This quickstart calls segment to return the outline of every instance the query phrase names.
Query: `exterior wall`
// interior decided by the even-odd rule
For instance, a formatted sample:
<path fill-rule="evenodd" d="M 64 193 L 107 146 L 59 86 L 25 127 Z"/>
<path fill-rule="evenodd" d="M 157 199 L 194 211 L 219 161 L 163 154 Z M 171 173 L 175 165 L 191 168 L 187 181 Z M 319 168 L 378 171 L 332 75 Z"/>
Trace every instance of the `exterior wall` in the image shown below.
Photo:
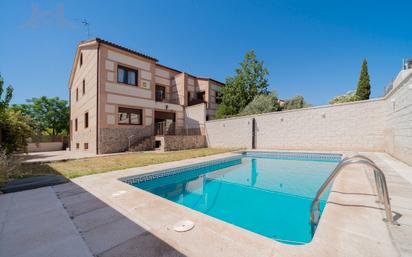
<path fill-rule="evenodd" d="M 188 75 L 187 78 L 187 82 L 186 89 L 187 93 L 190 93 L 190 100 L 196 99 L 198 90 L 196 90 L 195 81 L 196 81 L 194 77 Z M 187 101 L 189 100 L 186 100 L 186 105 L 190 104 Z M 187 95 L 186 98 L 188 97 Z"/>
<path fill-rule="evenodd" d="M 256 148 L 269 149 L 330 150 L 384 151 L 385 103 L 383 99 L 365 101 L 345 104 L 325 106 L 250 116 L 206 122 L 206 129 L 208 145 L 212 147 L 242 147 L 251 148 L 252 142 L 252 118 L 256 118 Z"/>
<path fill-rule="evenodd" d="M 210 117 L 213 117 L 215 114 L 218 107 L 218 105 L 216 102 L 216 97 L 218 92 L 220 92 L 221 88 L 222 87 L 217 84 L 213 83 L 210 84 L 208 103 L 209 103 L 208 109 L 208 113 L 206 114 Z"/>
<path fill-rule="evenodd" d="M 166 136 L 164 137 L 163 148 L 164 151 L 172 151 L 189 149 L 200 148 L 206 147 L 206 140 L 205 136 L 201 135 L 196 135 L 192 136 Z"/>
<path fill-rule="evenodd" d="M 204 131 L 204 127 L 206 119 L 206 104 L 202 103 L 197 105 L 189 106 L 185 108 L 185 128 L 190 129 L 198 129 L 203 135 Z"/>
<path fill-rule="evenodd" d="M 213 82 L 208 79 L 199 79 L 198 82 L 199 87 L 199 91 L 205 91 L 205 96 L 207 104 L 207 116 L 211 118 L 213 117 L 217 110 L 218 106 L 216 102 L 216 98 L 217 92 L 221 91 L 221 85 L 218 84 Z"/>
<path fill-rule="evenodd" d="M 70 79 L 71 134 L 71 150 L 86 150 L 84 146 L 88 144 L 88 151 L 99 153 L 106 153 L 122 151 L 128 148 L 129 137 L 133 136 L 132 142 L 154 134 L 155 111 L 175 113 L 177 129 L 185 126 L 186 118 L 184 110 L 188 103 L 187 95 L 190 91 L 192 100 L 199 90 L 198 78 L 159 64 L 155 59 L 142 55 L 134 53 L 129 50 L 103 40 L 95 40 L 81 43 L 78 48 Z M 119 107 L 142 109 L 142 125 L 118 125 Z M 119 65 L 133 69 L 138 71 L 137 76 L 138 85 L 136 86 L 118 83 L 117 72 Z M 155 99 L 157 84 L 165 87 L 165 99 L 159 103 Z M 89 128 L 84 128 L 84 115 L 87 111 L 89 116 Z M 82 82 L 84 78 L 86 82 L 86 94 L 82 94 Z M 78 121 L 78 131 L 73 130 L 76 117 Z M 79 65 L 80 54 L 83 54 L 83 66 Z M 76 88 L 78 92 L 78 101 L 76 101 Z M 194 112 L 189 109 L 189 116 Z M 79 148 L 75 149 L 78 144 Z"/>
<path fill-rule="evenodd" d="M 99 129 L 100 134 L 99 138 L 100 148 L 99 153 L 111 153 L 120 152 L 128 150 L 129 139 L 130 135 L 134 137 L 130 138 L 132 144 L 145 137 L 149 137 L 153 134 L 153 130 L 151 126 L 139 127 L 128 126 L 123 128 L 122 127 L 114 128 L 108 127 Z"/>
<path fill-rule="evenodd" d="M 96 117 L 97 97 L 97 45 L 87 46 L 80 49 L 83 56 L 83 63 L 80 68 L 79 60 L 75 61 L 74 74 L 72 82 L 70 86 L 70 111 L 71 135 L 70 144 L 71 150 L 84 150 L 96 153 L 96 136 L 97 116 Z M 88 128 L 85 128 L 84 123 L 84 114 L 88 111 L 89 119 L 89 124 Z M 82 93 L 82 88 L 83 78 L 85 81 L 85 94 Z M 78 131 L 75 131 L 75 119 L 78 118 Z M 88 145 L 88 150 L 83 149 L 86 142 Z M 76 101 L 76 88 L 78 91 L 78 101 Z M 79 149 L 75 149 L 77 144 L 79 144 Z"/>
<path fill-rule="evenodd" d="M 386 105 L 387 113 L 387 125 L 385 133 L 386 152 L 407 163 L 412 166 L 412 69 L 402 71 L 394 82 L 394 87 L 391 92 L 387 95 Z"/>
<path fill-rule="evenodd" d="M 179 105 L 186 106 L 187 104 L 187 93 L 185 89 L 186 87 L 186 74 L 182 73 L 175 76 L 174 82 L 176 90 L 171 94 L 174 94 L 176 98 L 176 100 Z"/>
<path fill-rule="evenodd" d="M 156 65 L 155 70 L 155 84 L 157 84 L 165 87 L 165 102 L 174 103 L 174 104 L 178 104 L 178 98 L 176 86 L 174 79 L 174 77 L 178 74 L 177 72 L 170 69 L 168 69 L 159 65 Z"/>
<path fill-rule="evenodd" d="M 156 110 L 161 111 L 171 111 L 176 113 L 176 122 L 177 126 L 183 126 L 183 107 L 179 105 L 163 102 L 155 102 L 155 89 L 156 83 L 163 83 L 162 85 L 170 86 L 170 79 L 158 79 L 161 77 L 156 75 L 156 66 L 155 62 L 106 45 L 102 45 L 100 49 L 101 53 L 100 77 L 99 112 L 99 153 L 117 152 L 126 150 L 128 147 L 129 136 L 133 136 L 133 141 L 136 141 L 143 137 L 149 136 L 153 134 L 154 126 L 154 113 Z M 143 113 L 142 118 L 142 125 L 118 125 L 118 107 L 124 107 L 141 109 Z M 138 71 L 138 87 L 134 86 L 123 84 L 117 82 L 117 69 L 118 65 L 129 67 Z M 166 75 L 157 69 L 157 74 Z"/>

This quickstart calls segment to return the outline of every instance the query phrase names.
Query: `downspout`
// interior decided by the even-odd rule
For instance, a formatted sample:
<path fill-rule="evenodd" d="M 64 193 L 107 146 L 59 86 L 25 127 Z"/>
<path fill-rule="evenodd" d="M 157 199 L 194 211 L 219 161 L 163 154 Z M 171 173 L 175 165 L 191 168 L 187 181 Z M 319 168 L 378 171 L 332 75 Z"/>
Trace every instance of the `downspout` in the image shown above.
<path fill-rule="evenodd" d="M 256 122 L 255 118 L 252 118 L 252 149 L 256 149 Z"/>
<path fill-rule="evenodd" d="M 96 154 L 99 154 L 99 87 L 100 89 L 99 80 L 99 76 L 100 72 L 99 67 L 100 46 L 100 42 L 98 41 L 97 41 L 97 79 L 96 86 L 97 90 L 96 101 L 97 101 L 96 108 Z"/>

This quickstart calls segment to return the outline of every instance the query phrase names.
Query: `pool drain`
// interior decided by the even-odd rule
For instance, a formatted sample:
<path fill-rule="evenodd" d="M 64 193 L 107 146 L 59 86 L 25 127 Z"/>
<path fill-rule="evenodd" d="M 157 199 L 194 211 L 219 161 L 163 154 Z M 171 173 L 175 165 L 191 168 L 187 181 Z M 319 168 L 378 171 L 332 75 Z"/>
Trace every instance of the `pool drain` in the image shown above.
<path fill-rule="evenodd" d="M 194 226 L 195 225 L 193 221 L 187 220 L 183 220 L 178 222 L 173 226 L 173 229 L 178 232 L 185 232 L 191 230 Z"/>

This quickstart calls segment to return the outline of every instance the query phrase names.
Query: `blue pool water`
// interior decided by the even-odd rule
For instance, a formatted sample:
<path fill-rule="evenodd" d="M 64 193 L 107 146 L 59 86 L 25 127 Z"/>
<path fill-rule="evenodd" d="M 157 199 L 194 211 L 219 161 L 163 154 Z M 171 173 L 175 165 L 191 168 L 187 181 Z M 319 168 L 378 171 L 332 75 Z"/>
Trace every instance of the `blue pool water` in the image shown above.
<path fill-rule="evenodd" d="M 313 157 L 305 158 L 286 156 L 250 154 L 245 154 L 242 158 L 230 159 L 207 165 L 188 169 L 176 174 L 159 177 L 147 177 L 138 182 L 132 181 L 133 185 L 174 202 L 270 238 L 283 242 L 293 244 L 300 244 L 310 242 L 312 238 L 311 228 L 309 223 L 310 205 L 318 189 L 338 163 L 341 157 L 337 155 L 325 159 Z M 326 192 L 321 202 L 321 210 L 323 210 L 329 192 Z"/>

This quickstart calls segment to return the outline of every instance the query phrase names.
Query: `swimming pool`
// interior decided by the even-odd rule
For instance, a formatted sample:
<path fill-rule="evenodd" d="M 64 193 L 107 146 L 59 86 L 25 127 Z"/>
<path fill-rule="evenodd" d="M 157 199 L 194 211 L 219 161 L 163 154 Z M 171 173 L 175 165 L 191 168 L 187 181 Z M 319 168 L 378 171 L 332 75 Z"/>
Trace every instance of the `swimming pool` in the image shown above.
<path fill-rule="evenodd" d="M 134 186 L 195 210 L 267 237 L 289 244 L 303 244 L 311 241 L 312 237 L 311 227 L 309 221 L 309 213 L 310 205 L 317 191 L 341 159 L 341 155 L 335 154 L 325 154 L 278 152 L 246 152 L 238 156 L 158 172 L 134 177 L 123 178 L 122 180 Z M 321 211 L 323 211 L 329 191 L 320 199 Z"/>

